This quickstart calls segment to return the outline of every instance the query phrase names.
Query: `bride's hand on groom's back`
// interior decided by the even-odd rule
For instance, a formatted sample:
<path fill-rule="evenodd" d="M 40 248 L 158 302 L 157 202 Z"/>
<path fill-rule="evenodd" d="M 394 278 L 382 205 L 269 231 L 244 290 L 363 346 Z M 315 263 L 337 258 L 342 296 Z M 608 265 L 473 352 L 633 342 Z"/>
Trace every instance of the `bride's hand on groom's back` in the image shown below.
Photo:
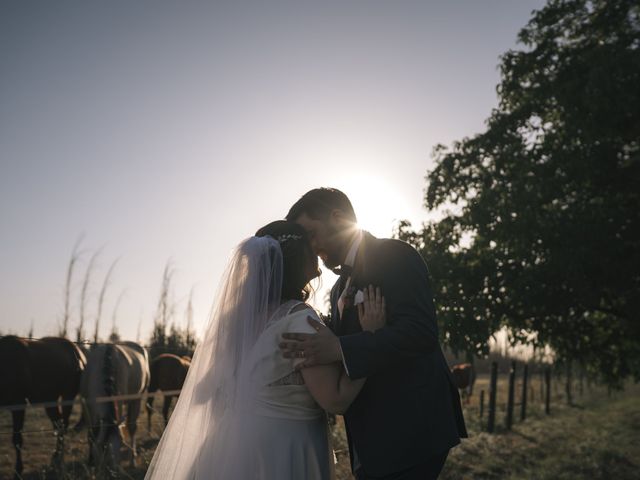
<path fill-rule="evenodd" d="M 380 288 L 372 285 L 363 289 L 363 302 L 357 304 L 358 314 L 360 324 L 363 330 L 373 332 L 386 325 L 386 304 Z"/>

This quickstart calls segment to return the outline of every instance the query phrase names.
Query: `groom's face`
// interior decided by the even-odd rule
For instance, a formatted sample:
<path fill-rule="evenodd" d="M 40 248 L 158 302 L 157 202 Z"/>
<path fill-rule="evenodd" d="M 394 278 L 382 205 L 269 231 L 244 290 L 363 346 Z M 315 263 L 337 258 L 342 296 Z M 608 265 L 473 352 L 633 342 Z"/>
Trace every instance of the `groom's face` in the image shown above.
<path fill-rule="evenodd" d="M 308 233 L 312 248 L 315 254 L 320 257 L 327 268 L 332 269 L 340 265 L 344 260 L 349 239 L 349 227 L 343 220 L 339 214 L 331 214 L 325 219 L 314 219 L 304 213 L 294 220 L 303 227 Z"/>

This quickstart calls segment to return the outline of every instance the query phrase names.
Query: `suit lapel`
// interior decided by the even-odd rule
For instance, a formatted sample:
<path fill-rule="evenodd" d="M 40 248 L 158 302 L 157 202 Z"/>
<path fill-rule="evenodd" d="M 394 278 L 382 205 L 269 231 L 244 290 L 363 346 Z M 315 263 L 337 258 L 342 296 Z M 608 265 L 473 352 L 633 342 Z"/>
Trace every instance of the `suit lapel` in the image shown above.
<path fill-rule="evenodd" d="M 368 243 L 368 239 L 371 235 L 367 232 L 363 230 L 363 237 L 358 250 L 354 264 L 351 279 L 351 285 L 356 287 L 357 291 L 363 287 L 362 283 L 366 278 L 366 274 Z"/>
<path fill-rule="evenodd" d="M 340 278 L 332 288 L 330 296 L 331 316 L 331 328 L 336 335 L 342 335 L 354 333 L 361 331 L 357 314 L 357 308 L 354 306 L 346 308 L 341 318 L 338 307 L 338 299 L 341 293 L 342 286 Z M 351 278 L 350 288 L 353 287 L 356 291 L 361 290 L 368 285 L 367 263 L 367 259 L 370 253 L 372 245 L 377 238 L 363 230 L 363 237 L 359 247 L 353 267 Z"/>
<path fill-rule="evenodd" d="M 340 331 L 340 319 L 339 310 L 337 305 L 337 301 L 339 296 L 340 288 L 340 279 L 338 279 L 332 288 L 330 296 L 331 318 L 331 327 L 333 332 L 338 335 Z"/>
<path fill-rule="evenodd" d="M 376 239 L 372 235 L 363 230 L 363 237 L 359 247 L 353 267 L 349 289 L 354 289 L 355 292 L 363 289 L 367 284 L 367 260 L 370 249 L 371 239 Z M 356 333 L 361 331 L 361 327 L 359 321 L 357 307 L 353 305 L 344 309 L 343 314 L 339 321 L 339 331 L 341 335 L 346 335 Z M 337 296 L 335 302 L 337 305 Z"/>

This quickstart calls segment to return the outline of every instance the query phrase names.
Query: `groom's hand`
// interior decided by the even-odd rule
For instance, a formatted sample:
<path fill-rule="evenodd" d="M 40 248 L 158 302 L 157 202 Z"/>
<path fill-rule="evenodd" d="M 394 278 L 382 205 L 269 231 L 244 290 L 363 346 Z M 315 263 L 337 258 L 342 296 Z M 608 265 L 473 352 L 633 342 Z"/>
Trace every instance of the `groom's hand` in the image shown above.
<path fill-rule="evenodd" d="M 328 364 L 342 361 L 342 357 L 339 339 L 329 328 L 309 316 L 306 321 L 318 332 L 316 334 L 283 332 L 283 340 L 279 345 L 285 358 L 302 358 L 305 360 L 296 366 L 297 369 L 318 365 Z"/>

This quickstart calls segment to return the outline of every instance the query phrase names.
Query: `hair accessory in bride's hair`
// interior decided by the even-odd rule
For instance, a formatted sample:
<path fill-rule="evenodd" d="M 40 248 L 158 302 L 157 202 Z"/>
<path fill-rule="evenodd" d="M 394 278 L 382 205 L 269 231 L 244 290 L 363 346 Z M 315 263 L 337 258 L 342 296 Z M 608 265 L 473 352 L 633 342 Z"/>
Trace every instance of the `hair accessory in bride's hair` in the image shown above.
<path fill-rule="evenodd" d="M 275 239 L 281 244 L 284 243 L 290 240 L 301 240 L 302 236 L 301 235 L 291 234 L 284 234 L 279 236 Z"/>

